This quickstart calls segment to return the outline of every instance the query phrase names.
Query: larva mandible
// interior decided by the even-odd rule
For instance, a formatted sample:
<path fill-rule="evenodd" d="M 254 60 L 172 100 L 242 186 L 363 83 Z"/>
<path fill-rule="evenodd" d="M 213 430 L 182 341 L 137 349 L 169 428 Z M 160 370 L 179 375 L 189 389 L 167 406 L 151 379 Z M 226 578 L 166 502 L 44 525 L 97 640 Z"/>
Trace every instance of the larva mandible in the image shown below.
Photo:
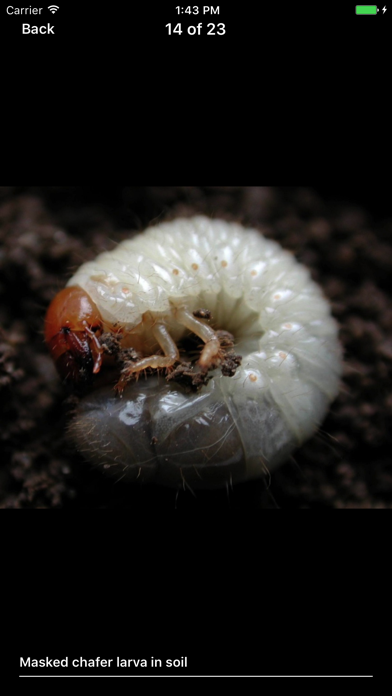
<path fill-rule="evenodd" d="M 99 388 L 82 399 L 70 429 L 71 437 L 88 459 L 119 478 L 153 482 L 175 487 L 213 488 L 262 476 L 280 464 L 318 428 L 339 389 L 341 354 L 337 326 L 321 290 L 294 256 L 256 230 L 244 228 L 238 224 L 200 216 L 163 223 L 119 244 L 113 251 L 100 254 L 94 261 L 83 264 L 48 308 L 45 337 L 61 375 L 75 382 L 90 380 L 107 362 L 99 337 L 104 333 L 121 339 L 121 348 L 132 352 L 130 359 L 124 362 L 116 396 L 111 386 Z M 199 375 L 199 388 L 193 391 L 180 379 L 167 381 L 177 369 L 180 378 L 183 358 L 178 346 L 190 332 L 201 340 L 198 356 L 187 368 L 194 385 Z M 222 368 L 226 358 L 223 336 L 232 335 L 239 356 L 231 372 Z M 147 371 L 147 379 L 134 380 L 141 371 Z"/>

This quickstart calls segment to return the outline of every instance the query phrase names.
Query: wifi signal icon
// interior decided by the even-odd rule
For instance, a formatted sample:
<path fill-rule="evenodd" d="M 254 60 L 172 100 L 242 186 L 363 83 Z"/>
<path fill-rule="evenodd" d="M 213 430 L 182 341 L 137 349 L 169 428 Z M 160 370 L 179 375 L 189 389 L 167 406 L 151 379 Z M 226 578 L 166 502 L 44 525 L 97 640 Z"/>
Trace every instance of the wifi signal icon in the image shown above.
<path fill-rule="evenodd" d="M 48 5 L 48 9 L 52 12 L 50 13 L 55 13 L 59 8 L 59 6 L 53 5 L 49 6 Z"/>

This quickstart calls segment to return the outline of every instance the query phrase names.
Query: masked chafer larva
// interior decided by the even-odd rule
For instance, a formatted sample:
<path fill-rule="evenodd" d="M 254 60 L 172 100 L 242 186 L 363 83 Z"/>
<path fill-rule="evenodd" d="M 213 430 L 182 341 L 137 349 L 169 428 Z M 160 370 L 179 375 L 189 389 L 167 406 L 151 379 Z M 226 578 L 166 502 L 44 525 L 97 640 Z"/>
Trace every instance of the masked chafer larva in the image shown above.
<path fill-rule="evenodd" d="M 62 377 L 76 383 L 89 381 L 111 361 L 108 339 L 112 338 L 123 358 L 118 361 L 117 393 L 111 385 L 99 388 L 82 398 L 69 432 L 74 442 L 87 459 L 119 478 L 153 482 L 175 487 L 213 488 L 262 476 L 281 463 L 318 428 L 338 390 L 341 370 L 341 351 L 329 305 L 307 271 L 292 255 L 257 231 L 219 220 L 196 217 L 156 225 L 82 266 L 50 305 L 46 320 L 46 340 Z M 191 352 L 185 344 L 191 335 L 195 340 Z M 147 379 L 134 379 L 142 370 Z"/>

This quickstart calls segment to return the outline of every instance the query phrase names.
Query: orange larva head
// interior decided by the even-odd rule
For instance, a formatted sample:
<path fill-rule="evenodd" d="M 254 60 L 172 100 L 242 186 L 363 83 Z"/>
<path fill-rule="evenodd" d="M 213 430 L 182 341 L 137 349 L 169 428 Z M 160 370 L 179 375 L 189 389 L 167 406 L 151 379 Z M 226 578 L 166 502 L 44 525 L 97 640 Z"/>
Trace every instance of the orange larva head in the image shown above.
<path fill-rule="evenodd" d="M 77 383 L 89 381 L 94 373 L 99 372 L 102 362 L 102 350 L 97 337 L 102 331 L 102 318 L 95 304 L 84 290 L 77 286 L 65 288 L 55 296 L 48 309 L 45 321 L 45 339 L 60 376 L 65 380 Z"/>

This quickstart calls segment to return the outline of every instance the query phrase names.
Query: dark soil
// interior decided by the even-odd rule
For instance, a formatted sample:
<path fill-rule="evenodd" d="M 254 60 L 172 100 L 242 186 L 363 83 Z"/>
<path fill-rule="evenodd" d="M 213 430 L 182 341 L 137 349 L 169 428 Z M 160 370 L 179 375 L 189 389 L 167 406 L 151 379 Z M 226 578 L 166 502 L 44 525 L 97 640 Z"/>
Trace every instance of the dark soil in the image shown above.
<path fill-rule="evenodd" d="M 221 508 L 392 508 L 391 425 L 392 306 L 391 297 L 392 255 L 391 250 L 392 216 L 368 198 L 363 209 L 357 196 L 331 191 L 317 192 L 302 188 L 234 187 L 116 187 L 110 188 L 67 187 L 1 187 L 0 192 L 0 376 L 1 434 L 0 500 L 1 508 L 115 508 L 139 507 L 153 510 Z M 43 320 L 48 303 L 80 264 L 154 221 L 200 212 L 262 227 L 264 233 L 294 252 L 297 258 L 309 267 L 331 302 L 334 315 L 340 323 L 345 362 L 341 391 L 319 433 L 274 474 L 267 489 L 265 480 L 237 486 L 233 491 L 190 493 L 145 486 L 131 486 L 105 478 L 88 466 L 66 441 L 66 427 L 76 398 L 62 386 L 43 341 Z"/>

